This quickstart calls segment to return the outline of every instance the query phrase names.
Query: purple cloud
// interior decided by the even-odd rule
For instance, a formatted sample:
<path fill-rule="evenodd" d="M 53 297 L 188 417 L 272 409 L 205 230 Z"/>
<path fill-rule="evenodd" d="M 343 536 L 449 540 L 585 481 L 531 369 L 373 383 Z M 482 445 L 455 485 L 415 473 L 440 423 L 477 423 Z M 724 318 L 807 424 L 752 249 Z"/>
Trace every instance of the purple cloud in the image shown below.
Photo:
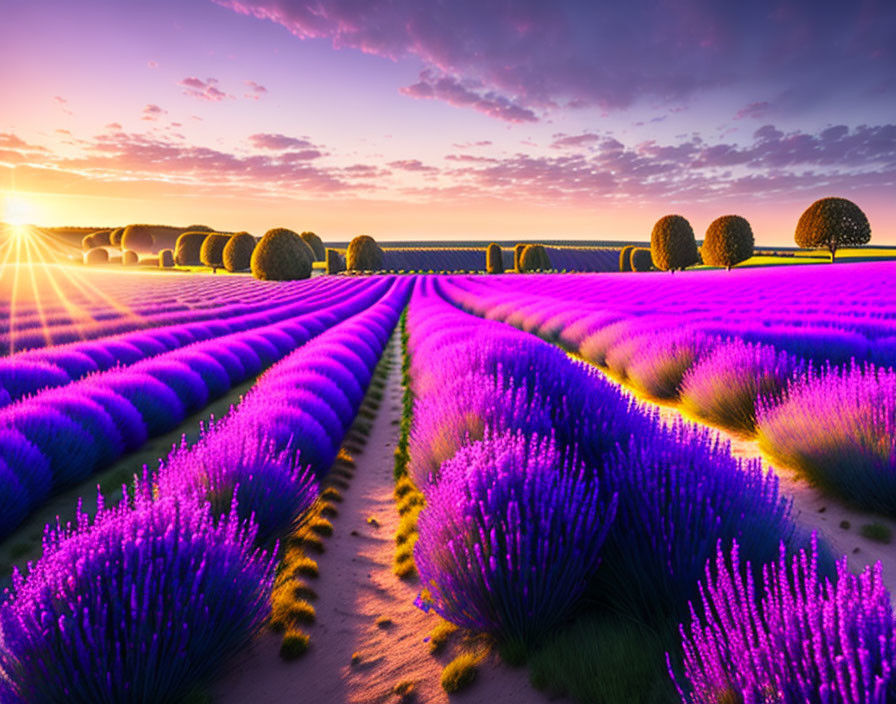
<path fill-rule="evenodd" d="M 738 111 L 734 116 L 734 120 L 739 120 L 747 118 L 758 119 L 765 117 L 767 115 L 770 104 L 766 101 L 762 101 L 760 102 L 754 102 L 747 105 Z"/>
<path fill-rule="evenodd" d="M 453 77 L 445 76 L 436 78 L 429 72 L 423 71 L 417 83 L 400 89 L 401 94 L 422 99 L 438 99 L 458 107 L 469 107 L 492 117 L 511 122 L 535 122 L 539 119 L 532 110 L 520 106 L 509 99 L 492 91 L 480 94 L 463 85 Z"/>
<path fill-rule="evenodd" d="M 208 78 L 204 81 L 196 77 L 187 77 L 178 82 L 178 85 L 185 89 L 182 94 L 202 100 L 212 102 L 219 102 L 233 97 L 220 89 L 218 86 L 218 79 L 214 78 Z"/>
<path fill-rule="evenodd" d="M 370 0 L 366 2 L 305 0 L 215 0 L 235 11 L 280 23 L 299 38 L 328 38 L 336 48 L 351 48 L 394 59 L 410 57 L 422 62 L 425 70 L 447 82 L 440 88 L 425 79 L 404 90 L 409 95 L 439 99 L 479 110 L 488 106 L 465 92 L 503 97 L 507 109 L 485 109 L 486 113 L 502 119 L 532 120 L 528 113 L 558 105 L 595 106 L 610 110 L 627 107 L 640 100 L 679 108 L 697 93 L 759 86 L 766 95 L 774 95 L 798 85 L 802 95 L 834 101 L 849 92 L 872 93 L 891 83 L 896 61 L 892 38 L 896 33 L 896 11 L 879 0 L 857 3 L 819 3 L 814 0 L 760 0 L 750 3 L 712 3 L 705 0 L 678 0 L 660 3 L 644 0 L 619 3 L 567 0 L 547 3 L 511 0 L 458 0 L 446 3 L 422 3 L 417 0 Z M 791 110 L 806 109 L 808 101 L 792 101 Z"/>
<path fill-rule="evenodd" d="M 562 133 L 554 134 L 554 141 L 550 146 L 555 149 L 574 148 L 579 148 L 600 142 L 603 138 L 598 135 L 591 133 L 584 133 L 580 135 L 567 135 Z"/>
<path fill-rule="evenodd" d="M 413 172 L 434 172 L 438 170 L 435 167 L 424 165 L 420 160 L 414 159 L 408 160 L 400 160 L 389 162 L 388 166 L 395 169 Z"/>
<path fill-rule="evenodd" d="M 255 100 L 259 100 L 263 95 L 269 93 L 266 87 L 254 81 L 248 80 L 244 82 L 250 92 L 244 94 L 244 98 Z"/>
<path fill-rule="evenodd" d="M 306 138 L 295 138 L 280 134 L 260 133 L 250 135 L 249 139 L 252 146 L 258 149 L 276 150 L 299 149 L 307 149 L 315 146 Z"/>
<path fill-rule="evenodd" d="M 158 63 L 157 62 L 153 60 L 149 60 L 147 63 L 147 67 L 151 69 L 154 69 L 158 67 Z"/>
<path fill-rule="evenodd" d="M 154 104 L 147 104 L 142 111 L 142 120 L 150 121 L 154 121 L 168 112 L 159 106 Z"/>

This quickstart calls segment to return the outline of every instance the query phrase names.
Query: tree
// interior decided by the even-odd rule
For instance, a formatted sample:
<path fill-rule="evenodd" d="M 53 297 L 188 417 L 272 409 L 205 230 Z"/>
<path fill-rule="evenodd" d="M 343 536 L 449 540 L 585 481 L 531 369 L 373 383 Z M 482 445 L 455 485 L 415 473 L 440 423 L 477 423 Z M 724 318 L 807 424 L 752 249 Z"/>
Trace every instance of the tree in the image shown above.
<path fill-rule="evenodd" d="M 174 267 L 174 253 L 172 249 L 162 249 L 159 253 L 159 268 L 169 268 Z"/>
<path fill-rule="evenodd" d="M 121 241 L 125 228 L 116 228 L 110 232 L 110 245 L 116 247 L 121 247 Z"/>
<path fill-rule="evenodd" d="M 545 271 L 551 268 L 550 261 L 546 250 L 544 246 L 540 244 L 533 244 L 525 246 L 520 257 L 520 271 L 524 272 Z"/>
<path fill-rule="evenodd" d="M 297 233 L 285 228 L 275 228 L 268 231 L 254 249 L 251 259 L 251 269 L 254 277 L 263 280 L 277 281 L 307 279 L 312 275 L 313 256 L 310 249 Z"/>
<path fill-rule="evenodd" d="M 96 247 L 86 251 L 83 256 L 85 264 L 91 265 L 106 264 L 109 262 L 109 252 L 103 247 Z"/>
<path fill-rule="evenodd" d="M 228 240 L 223 250 L 222 257 L 222 261 L 225 268 L 228 272 L 243 271 L 250 268 L 252 254 L 256 246 L 256 240 L 249 232 L 238 232 L 231 236 Z"/>
<path fill-rule="evenodd" d="M 319 236 L 317 236 L 314 232 L 306 231 L 300 234 L 300 236 L 310 248 L 314 256 L 314 261 L 325 261 L 326 254 L 324 246 Z"/>
<path fill-rule="evenodd" d="M 631 257 L 631 253 L 636 247 L 632 245 L 623 247 L 620 253 L 619 264 L 619 272 L 632 272 Z"/>
<path fill-rule="evenodd" d="M 212 268 L 214 274 L 218 268 L 223 267 L 223 254 L 224 250 L 231 236 L 220 233 L 210 233 L 205 237 L 200 250 L 200 259 L 203 264 Z"/>
<path fill-rule="evenodd" d="M 200 254 L 204 240 L 210 234 L 205 231 L 191 231 L 183 232 L 177 239 L 175 245 L 175 261 L 178 266 L 195 266 L 201 264 Z"/>
<path fill-rule="evenodd" d="M 126 266 L 131 266 L 139 264 L 139 256 L 137 252 L 133 250 L 126 249 L 122 251 L 122 264 Z"/>
<path fill-rule="evenodd" d="M 827 248 L 831 256 L 831 262 L 834 262 L 837 249 L 844 246 L 855 246 L 867 244 L 871 237 L 871 229 L 866 215 L 856 204 L 846 199 L 834 197 L 828 197 L 816 201 L 805 210 L 798 222 L 795 233 L 795 243 L 802 248 Z"/>
<path fill-rule="evenodd" d="M 679 215 L 667 215 L 658 220 L 653 229 L 651 237 L 651 255 L 654 266 L 660 270 L 667 271 L 681 270 L 698 262 L 698 255 L 696 241 L 692 227 L 686 219 Z"/>
<path fill-rule="evenodd" d="M 365 235 L 360 235 L 351 241 L 346 252 L 346 268 L 350 271 L 374 271 L 382 269 L 384 256 L 382 250 L 372 237 Z"/>
<path fill-rule="evenodd" d="M 500 274 L 504 273 L 503 257 L 503 253 L 500 246 L 494 242 L 488 245 L 486 252 L 486 269 L 488 273 L 495 274 Z"/>
<path fill-rule="evenodd" d="M 153 226 L 137 224 L 131 224 L 124 228 L 120 243 L 121 248 L 146 253 L 152 253 L 155 241 L 152 230 Z"/>
<path fill-rule="evenodd" d="M 708 227 L 701 250 L 703 262 L 708 265 L 724 267 L 729 270 L 734 266 L 752 257 L 754 250 L 754 236 L 748 221 L 742 217 L 735 215 L 725 215 L 714 220 Z"/>

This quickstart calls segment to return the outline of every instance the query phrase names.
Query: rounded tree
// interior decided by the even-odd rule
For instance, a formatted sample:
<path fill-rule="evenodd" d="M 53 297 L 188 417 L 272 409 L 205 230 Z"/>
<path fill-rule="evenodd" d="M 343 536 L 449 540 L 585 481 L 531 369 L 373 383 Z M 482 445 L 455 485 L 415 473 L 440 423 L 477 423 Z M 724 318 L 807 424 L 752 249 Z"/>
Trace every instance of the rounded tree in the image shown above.
<path fill-rule="evenodd" d="M 795 233 L 795 243 L 802 248 L 827 248 L 831 256 L 831 262 L 835 261 L 836 252 L 839 247 L 864 245 L 870 241 L 871 233 L 870 225 L 864 212 L 854 203 L 846 199 L 835 197 L 828 197 L 816 201 L 805 210 L 798 222 Z"/>
<path fill-rule="evenodd" d="M 489 274 L 500 274 L 504 273 L 503 254 L 501 247 L 496 243 L 492 243 L 488 245 L 486 252 L 486 269 Z"/>
<path fill-rule="evenodd" d="M 111 231 L 110 236 L 110 245 L 112 246 L 121 248 L 121 243 L 123 234 L 125 228 L 116 228 Z"/>
<path fill-rule="evenodd" d="M 517 272 L 521 271 L 521 257 L 523 251 L 527 245 L 524 243 L 519 243 L 514 246 L 513 255 L 514 253 L 514 268 Z"/>
<path fill-rule="evenodd" d="M 654 266 L 660 270 L 673 272 L 677 269 L 683 269 L 698 262 L 699 258 L 694 232 L 689 222 L 682 216 L 673 214 L 662 217 L 655 225 L 652 232 L 650 252 Z"/>
<path fill-rule="evenodd" d="M 734 266 L 752 257 L 754 250 L 754 236 L 750 225 L 745 218 L 735 215 L 725 215 L 714 220 L 708 227 L 701 250 L 703 263 L 712 266 L 724 267 L 729 270 Z"/>
<path fill-rule="evenodd" d="M 159 253 L 159 268 L 170 268 L 174 267 L 175 262 L 174 257 L 174 253 L 172 249 L 162 249 Z"/>
<path fill-rule="evenodd" d="M 220 233 L 210 233 L 205 237 L 200 250 L 200 260 L 203 265 L 211 267 L 214 273 L 218 268 L 223 267 L 223 252 L 231 236 Z"/>
<path fill-rule="evenodd" d="M 633 244 L 622 248 L 620 252 L 619 265 L 619 272 L 632 272 L 631 257 L 631 253 L 636 248 Z"/>
<path fill-rule="evenodd" d="M 124 230 L 121 239 L 121 248 L 132 250 L 139 252 L 149 253 L 153 251 L 154 239 L 152 226 L 132 224 L 127 226 Z"/>
<path fill-rule="evenodd" d="M 256 246 L 256 240 L 249 232 L 239 232 L 230 236 L 223 250 L 222 258 L 223 264 L 228 272 L 244 271 L 250 268 L 252 254 Z"/>
<path fill-rule="evenodd" d="M 191 225 L 184 229 L 184 232 L 214 232 L 214 229 L 210 227 L 205 225 L 198 224 L 196 225 Z"/>
<path fill-rule="evenodd" d="M 632 272 L 649 272 L 653 267 L 653 262 L 650 249 L 639 247 L 633 247 L 630 256 L 630 267 Z"/>
<path fill-rule="evenodd" d="M 189 231 L 183 233 L 177 238 L 174 251 L 175 261 L 178 266 L 197 266 L 201 264 L 200 254 L 203 242 L 209 233 L 204 231 Z"/>
<path fill-rule="evenodd" d="M 371 236 L 361 235 L 351 241 L 346 252 L 346 268 L 350 271 L 374 271 L 382 269 L 384 257 L 383 251 Z"/>
<path fill-rule="evenodd" d="M 84 258 L 84 264 L 93 265 L 107 264 L 109 261 L 109 252 L 103 247 L 95 247 L 85 252 L 83 256 Z"/>
<path fill-rule="evenodd" d="M 326 273 L 329 275 L 334 275 L 345 270 L 345 264 L 342 256 L 336 249 L 328 248 L 326 250 Z"/>
<path fill-rule="evenodd" d="M 285 228 L 274 228 L 265 233 L 253 252 L 251 258 L 251 269 L 254 277 L 262 280 L 279 281 L 310 278 L 312 270 L 312 256 L 310 249 L 297 233 Z"/>
<path fill-rule="evenodd" d="M 139 262 L 139 256 L 137 252 L 133 250 L 125 249 L 122 252 L 122 264 L 126 266 L 137 265 Z"/>
<path fill-rule="evenodd" d="M 314 256 L 314 261 L 325 261 L 326 253 L 322 240 L 314 232 L 308 231 L 300 233 L 300 236 L 305 243 L 310 247 Z"/>
<path fill-rule="evenodd" d="M 546 250 L 544 246 L 540 244 L 533 244 L 525 246 L 520 257 L 520 271 L 524 272 L 545 271 L 551 268 L 550 261 Z"/>

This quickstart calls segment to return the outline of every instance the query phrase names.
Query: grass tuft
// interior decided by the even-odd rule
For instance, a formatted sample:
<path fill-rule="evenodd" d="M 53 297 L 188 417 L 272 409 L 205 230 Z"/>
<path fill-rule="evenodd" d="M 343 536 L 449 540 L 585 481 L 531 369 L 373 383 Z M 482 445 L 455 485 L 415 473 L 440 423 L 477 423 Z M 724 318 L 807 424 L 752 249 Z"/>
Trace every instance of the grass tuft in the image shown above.
<path fill-rule="evenodd" d="M 444 690 L 448 693 L 455 693 L 469 686 L 476 678 L 479 659 L 474 653 L 467 652 L 459 655 L 444 668 L 441 677 L 441 684 Z"/>
<path fill-rule="evenodd" d="M 411 680 L 403 680 L 392 687 L 392 693 L 399 698 L 400 701 L 405 702 L 411 701 L 415 695 L 416 683 Z"/>
<path fill-rule="evenodd" d="M 306 653 L 309 647 L 310 641 L 309 635 L 296 628 L 292 628 L 287 631 L 282 640 L 279 652 L 280 657 L 286 661 L 291 661 L 300 657 Z"/>
<path fill-rule="evenodd" d="M 873 541 L 885 544 L 890 544 L 892 540 L 892 531 L 890 527 L 879 523 L 863 524 L 859 532 L 864 537 Z"/>
<path fill-rule="evenodd" d="M 429 649 L 430 653 L 435 654 L 440 652 L 446 647 L 453 637 L 459 630 L 458 626 L 445 620 L 441 620 L 429 633 Z"/>

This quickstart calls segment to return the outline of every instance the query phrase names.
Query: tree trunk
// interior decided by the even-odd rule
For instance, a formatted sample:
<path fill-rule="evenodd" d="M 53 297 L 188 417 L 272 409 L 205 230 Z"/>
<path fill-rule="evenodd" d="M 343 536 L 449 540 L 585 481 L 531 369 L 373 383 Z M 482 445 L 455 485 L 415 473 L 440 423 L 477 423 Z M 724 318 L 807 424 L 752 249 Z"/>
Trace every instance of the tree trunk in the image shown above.
<path fill-rule="evenodd" d="M 835 243 L 829 246 L 829 248 L 831 256 L 831 262 L 829 263 L 834 263 L 836 254 L 837 247 Z"/>

